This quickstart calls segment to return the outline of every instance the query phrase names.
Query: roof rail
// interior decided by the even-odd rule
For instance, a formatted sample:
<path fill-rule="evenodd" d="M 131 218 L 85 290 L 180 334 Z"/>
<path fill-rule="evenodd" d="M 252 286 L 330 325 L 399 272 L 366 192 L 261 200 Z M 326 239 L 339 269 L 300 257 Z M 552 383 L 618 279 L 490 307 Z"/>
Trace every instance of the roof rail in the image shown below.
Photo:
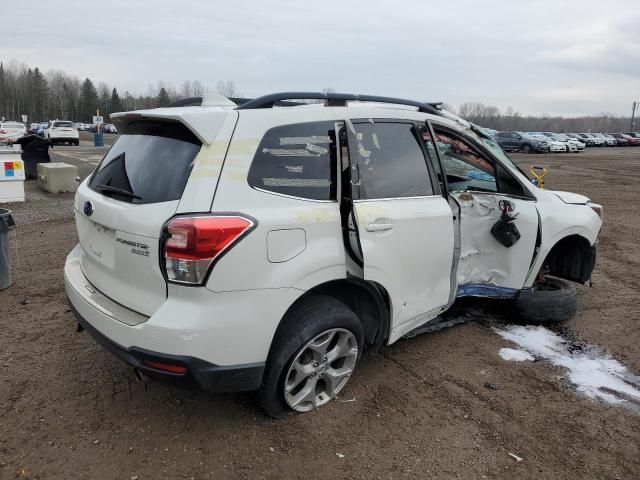
<path fill-rule="evenodd" d="M 420 112 L 441 115 L 440 109 L 442 104 L 441 102 L 433 103 L 425 103 L 411 100 L 389 97 L 354 94 L 311 92 L 280 92 L 262 96 L 242 104 L 236 109 L 250 109 L 271 108 L 275 105 L 301 105 L 297 102 L 289 102 L 286 100 L 327 100 L 327 106 L 346 106 L 348 101 L 356 101 L 404 105 L 416 107 Z"/>
<path fill-rule="evenodd" d="M 191 97 L 177 100 L 173 102 L 166 106 L 166 108 L 180 107 L 195 106 L 201 106 L 203 101 L 203 96 L 198 96 L 196 97 Z M 248 102 L 253 100 L 249 98 L 233 97 L 229 97 L 229 101 L 230 100 L 238 105 L 241 105 Z"/>

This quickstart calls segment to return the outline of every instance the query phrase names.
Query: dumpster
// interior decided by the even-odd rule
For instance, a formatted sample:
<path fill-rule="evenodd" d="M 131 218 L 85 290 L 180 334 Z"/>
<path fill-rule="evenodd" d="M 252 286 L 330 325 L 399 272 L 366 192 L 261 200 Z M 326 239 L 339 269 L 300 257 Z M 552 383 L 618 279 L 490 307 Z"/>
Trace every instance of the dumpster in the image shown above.
<path fill-rule="evenodd" d="M 94 144 L 97 148 L 98 147 L 104 146 L 104 133 L 102 132 L 96 132 L 94 135 Z"/>
<path fill-rule="evenodd" d="M 38 135 L 30 134 L 19 138 L 13 142 L 13 146 L 20 145 L 22 148 L 21 158 L 24 164 L 26 178 L 37 178 L 37 165 L 40 163 L 46 163 L 50 162 L 49 151 L 50 143 L 46 140 Z"/>
<path fill-rule="evenodd" d="M 24 185 L 25 176 L 23 160 L 21 158 L 20 153 L 15 152 L 13 148 L 6 146 L 4 147 L 0 146 L 0 203 L 15 202 L 21 202 L 25 200 Z"/>
<path fill-rule="evenodd" d="M 11 283 L 11 265 L 9 232 L 15 228 L 15 223 L 11 215 L 11 211 L 6 209 L 0 209 L 0 290 L 8 288 Z"/>

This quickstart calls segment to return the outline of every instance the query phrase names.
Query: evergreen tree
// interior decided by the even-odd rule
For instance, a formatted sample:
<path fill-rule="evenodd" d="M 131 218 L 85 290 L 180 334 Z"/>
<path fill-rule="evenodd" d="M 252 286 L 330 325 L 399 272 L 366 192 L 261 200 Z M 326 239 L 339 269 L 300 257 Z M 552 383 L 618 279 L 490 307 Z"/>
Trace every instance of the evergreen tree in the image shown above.
<path fill-rule="evenodd" d="M 98 107 L 98 96 L 96 88 L 88 77 L 82 84 L 81 93 L 81 120 L 84 122 L 91 122 L 92 116 L 96 115 L 96 111 Z"/>
<path fill-rule="evenodd" d="M 167 91 L 163 86 L 161 89 L 160 87 L 159 93 L 157 98 L 157 102 L 159 107 L 163 107 L 166 106 L 171 103 L 171 100 L 169 95 Z"/>
<path fill-rule="evenodd" d="M 111 103 L 110 108 L 111 112 L 116 113 L 114 112 L 119 112 L 123 111 L 123 108 L 121 100 L 119 96 L 116 88 L 114 87 L 112 91 L 110 103 Z"/>
<path fill-rule="evenodd" d="M 46 109 L 47 87 L 46 79 L 38 67 L 35 67 L 32 76 L 32 90 L 31 90 L 33 98 L 33 121 L 47 121 Z"/>
<path fill-rule="evenodd" d="M 4 66 L 2 62 L 0 62 L 0 118 L 4 116 L 5 118 L 7 115 L 6 110 L 7 106 L 6 102 L 7 94 L 7 88 L 5 74 L 4 70 Z"/>

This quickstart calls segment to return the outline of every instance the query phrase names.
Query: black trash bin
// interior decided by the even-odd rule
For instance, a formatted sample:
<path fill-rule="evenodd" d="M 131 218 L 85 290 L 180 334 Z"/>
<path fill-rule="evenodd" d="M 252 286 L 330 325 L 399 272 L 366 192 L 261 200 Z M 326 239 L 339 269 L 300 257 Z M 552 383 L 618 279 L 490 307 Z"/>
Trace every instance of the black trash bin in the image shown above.
<path fill-rule="evenodd" d="M 10 210 L 4 209 L 0 209 L 0 290 L 7 289 L 11 284 L 11 266 L 9 232 L 15 228 L 15 223 L 12 217 Z"/>
<path fill-rule="evenodd" d="M 48 151 L 50 146 L 49 141 L 37 135 L 31 134 L 19 138 L 13 142 L 13 143 L 22 145 L 22 153 L 21 157 L 24 163 L 26 178 L 37 178 L 37 163 L 50 163 L 50 159 Z"/>

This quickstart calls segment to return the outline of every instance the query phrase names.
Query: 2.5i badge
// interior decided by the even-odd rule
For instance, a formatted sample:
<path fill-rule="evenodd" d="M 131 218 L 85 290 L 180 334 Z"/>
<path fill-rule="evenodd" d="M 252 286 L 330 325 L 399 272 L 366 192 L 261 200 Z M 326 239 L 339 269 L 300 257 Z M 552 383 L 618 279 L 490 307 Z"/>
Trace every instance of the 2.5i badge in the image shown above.
<path fill-rule="evenodd" d="M 138 255 L 145 256 L 149 256 L 149 245 L 147 244 L 137 242 L 128 240 L 122 238 L 116 237 L 116 241 L 120 243 L 131 247 L 131 253 Z"/>

